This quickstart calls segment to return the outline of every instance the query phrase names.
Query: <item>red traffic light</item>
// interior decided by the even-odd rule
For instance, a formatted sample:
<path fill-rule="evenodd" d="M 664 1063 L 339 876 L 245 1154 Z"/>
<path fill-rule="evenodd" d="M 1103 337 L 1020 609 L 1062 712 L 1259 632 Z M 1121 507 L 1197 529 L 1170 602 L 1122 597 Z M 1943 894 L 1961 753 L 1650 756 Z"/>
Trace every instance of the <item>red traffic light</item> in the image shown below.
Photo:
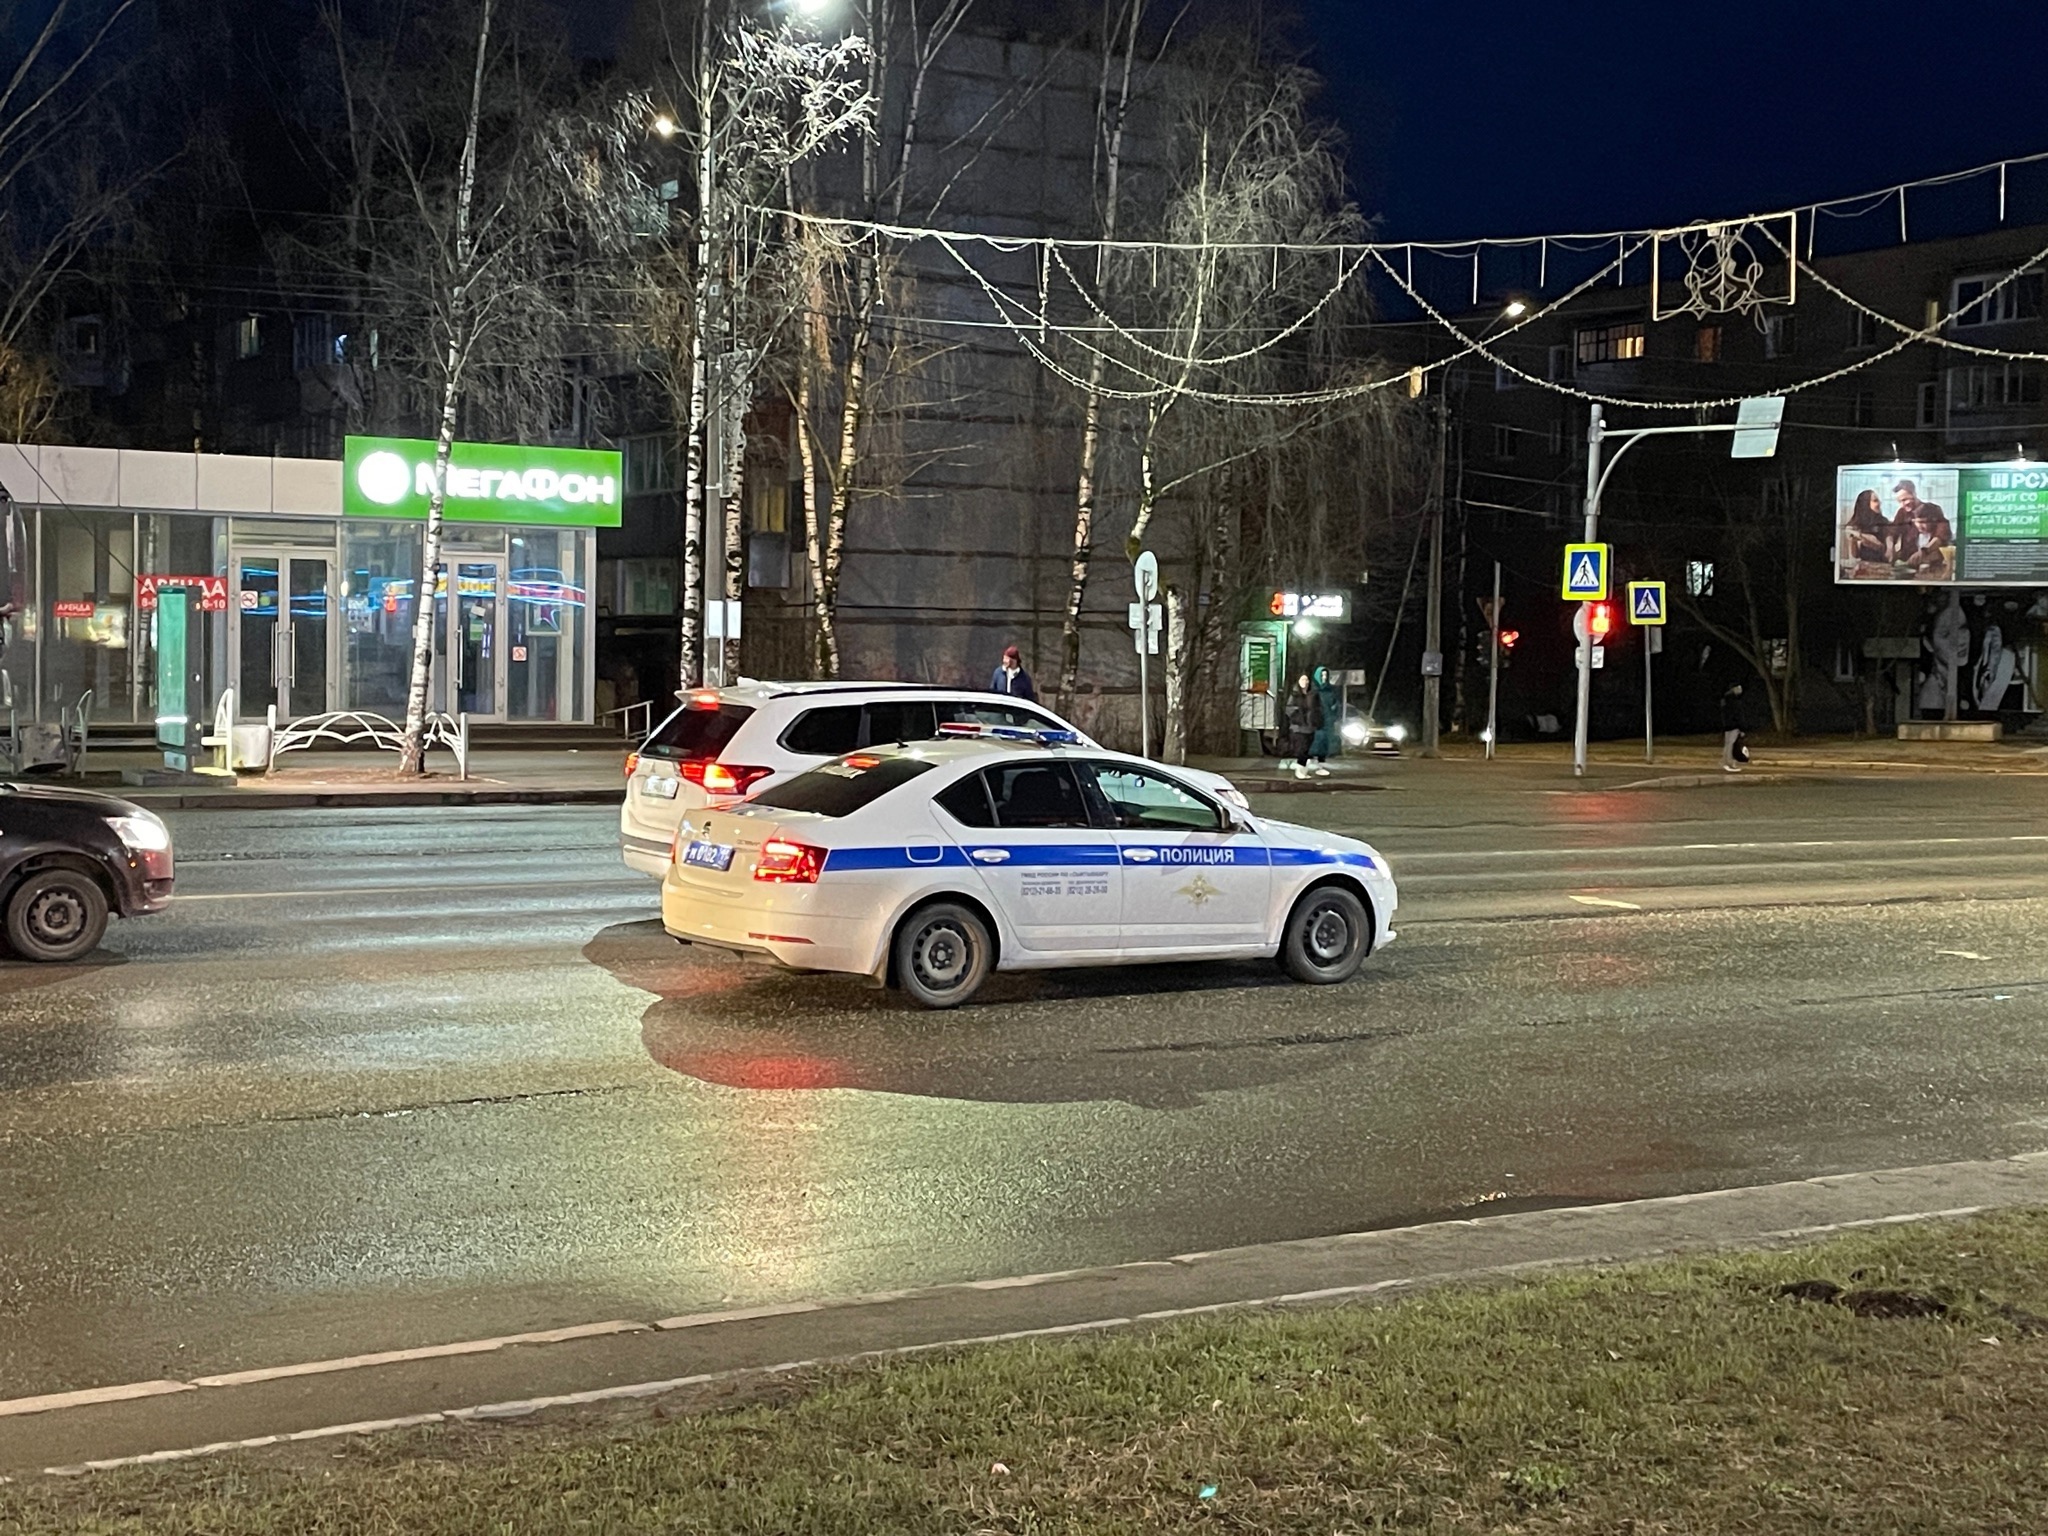
<path fill-rule="evenodd" d="M 1504 651 L 1511 651 L 1519 639 L 1519 631 L 1512 629 L 1504 629 L 1499 632 L 1498 641 L 1500 648 Z"/>
<path fill-rule="evenodd" d="M 1614 623 L 1614 614 L 1613 605 L 1608 602 L 1597 602 L 1589 605 L 1589 629 L 1595 643 L 1603 642 L 1613 629 Z"/>

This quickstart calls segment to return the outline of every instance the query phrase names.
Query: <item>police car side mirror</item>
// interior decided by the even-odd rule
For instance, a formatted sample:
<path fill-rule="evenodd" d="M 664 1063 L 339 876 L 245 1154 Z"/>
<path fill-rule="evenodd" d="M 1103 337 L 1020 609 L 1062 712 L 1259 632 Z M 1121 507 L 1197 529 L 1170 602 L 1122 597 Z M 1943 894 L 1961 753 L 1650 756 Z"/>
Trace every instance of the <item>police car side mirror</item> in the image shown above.
<path fill-rule="evenodd" d="M 1248 833 L 1257 831 L 1256 825 L 1247 814 L 1226 808 L 1226 831 L 1232 833 Z"/>

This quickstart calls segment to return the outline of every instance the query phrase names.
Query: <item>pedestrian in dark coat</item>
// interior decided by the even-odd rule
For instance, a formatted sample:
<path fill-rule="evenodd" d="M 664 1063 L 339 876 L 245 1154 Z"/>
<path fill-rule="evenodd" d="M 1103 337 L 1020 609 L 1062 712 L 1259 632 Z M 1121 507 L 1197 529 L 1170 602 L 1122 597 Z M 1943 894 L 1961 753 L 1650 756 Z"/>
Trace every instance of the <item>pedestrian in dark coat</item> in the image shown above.
<path fill-rule="evenodd" d="M 1745 744 L 1743 688 L 1739 683 L 1730 687 L 1723 695 L 1720 702 L 1720 721 L 1723 739 L 1721 765 L 1726 772 L 1738 772 L 1748 755 Z"/>
<path fill-rule="evenodd" d="M 1005 648 L 1001 663 L 994 671 L 989 691 L 1036 702 L 1037 696 L 1031 676 L 1022 666 L 1019 648 L 1013 644 Z"/>
<path fill-rule="evenodd" d="M 1298 779 L 1310 777 L 1309 759 L 1316 734 L 1323 726 L 1325 717 L 1322 702 L 1306 673 L 1299 676 L 1293 689 L 1288 694 L 1285 707 L 1285 721 L 1288 733 L 1288 758 L 1280 764 L 1283 769 L 1291 768 Z"/>

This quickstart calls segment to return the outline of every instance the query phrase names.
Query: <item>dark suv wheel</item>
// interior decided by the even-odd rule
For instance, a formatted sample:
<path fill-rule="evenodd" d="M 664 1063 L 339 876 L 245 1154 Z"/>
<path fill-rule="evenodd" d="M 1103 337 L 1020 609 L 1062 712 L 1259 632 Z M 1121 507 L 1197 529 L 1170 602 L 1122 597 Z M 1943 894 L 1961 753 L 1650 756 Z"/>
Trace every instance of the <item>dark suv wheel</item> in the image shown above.
<path fill-rule="evenodd" d="M 900 924 L 893 942 L 893 967 L 899 987 L 915 1001 L 930 1009 L 952 1008 L 966 1002 L 977 992 L 992 968 L 995 946 L 984 919 L 963 904 L 939 901 L 913 911 Z"/>
<path fill-rule="evenodd" d="M 1296 904 L 1285 925 L 1278 957 L 1284 970 L 1297 981 L 1313 984 L 1332 984 L 1347 981 L 1358 971 L 1370 949 L 1373 922 L 1364 901 L 1347 886 L 1329 885 L 1310 890 Z"/>
<path fill-rule="evenodd" d="M 58 963 L 77 960 L 92 952 L 103 938 L 108 920 L 108 904 L 103 890 L 93 877 L 79 870 L 61 867 L 30 872 L 9 896 L 5 911 L 5 932 L 9 947 L 24 960 Z"/>

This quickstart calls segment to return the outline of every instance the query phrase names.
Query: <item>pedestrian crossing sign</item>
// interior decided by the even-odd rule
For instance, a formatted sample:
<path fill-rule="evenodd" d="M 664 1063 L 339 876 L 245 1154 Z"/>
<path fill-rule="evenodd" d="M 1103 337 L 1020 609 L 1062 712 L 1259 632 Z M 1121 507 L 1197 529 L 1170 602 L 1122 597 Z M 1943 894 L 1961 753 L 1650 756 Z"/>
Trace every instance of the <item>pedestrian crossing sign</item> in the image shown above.
<path fill-rule="evenodd" d="M 1610 546 L 1603 543 L 1581 543 L 1566 545 L 1562 595 L 1566 600 L 1601 601 L 1607 599 Z"/>
<path fill-rule="evenodd" d="M 1660 581 L 1635 581 L 1628 584 L 1628 612 L 1630 623 L 1637 625 L 1660 626 L 1666 624 L 1666 585 Z"/>

